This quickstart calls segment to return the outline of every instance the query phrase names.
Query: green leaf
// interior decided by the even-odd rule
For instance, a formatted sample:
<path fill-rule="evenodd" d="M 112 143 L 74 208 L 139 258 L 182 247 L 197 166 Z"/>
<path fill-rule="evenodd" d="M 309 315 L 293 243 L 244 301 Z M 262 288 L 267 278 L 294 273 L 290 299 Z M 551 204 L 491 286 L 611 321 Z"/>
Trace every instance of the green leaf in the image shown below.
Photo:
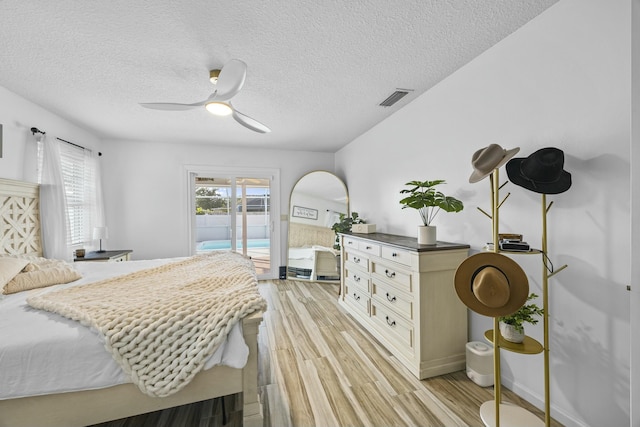
<path fill-rule="evenodd" d="M 418 210 L 424 224 L 428 226 L 441 209 L 447 212 L 458 212 L 463 210 L 463 203 L 459 200 L 453 197 L 444 195 L 433 187 L 445 183 L 445 180 L 436 180 L 430 181 L 411 181 L 404 184 L 411 187 L 400 191 L 400 194 L 406 194 L 409 196 L 402 198 L 399 202 L 403 209 L 408 208 L 412 208 Z"/>

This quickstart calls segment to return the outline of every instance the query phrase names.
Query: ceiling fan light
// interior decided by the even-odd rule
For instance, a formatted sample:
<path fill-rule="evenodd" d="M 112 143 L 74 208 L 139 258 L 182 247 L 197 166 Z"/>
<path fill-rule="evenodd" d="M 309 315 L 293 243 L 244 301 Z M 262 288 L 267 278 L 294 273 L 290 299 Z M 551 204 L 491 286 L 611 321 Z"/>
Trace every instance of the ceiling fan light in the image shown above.
<path fill-rule="evenodd" d="M 213 69 L 215 70 L 210 70 L 210 82 L 215 85 L 217 83 L 221 70 L 217 69 Z"/>
<path fill-rule="evenodd" d="M 231 107 L 227 104 L 222 102 L 210 102 L 205 105 L 206 109 L 212 114 L 219 116 L 226 116 L 231 115 L 233 111 Z"/>

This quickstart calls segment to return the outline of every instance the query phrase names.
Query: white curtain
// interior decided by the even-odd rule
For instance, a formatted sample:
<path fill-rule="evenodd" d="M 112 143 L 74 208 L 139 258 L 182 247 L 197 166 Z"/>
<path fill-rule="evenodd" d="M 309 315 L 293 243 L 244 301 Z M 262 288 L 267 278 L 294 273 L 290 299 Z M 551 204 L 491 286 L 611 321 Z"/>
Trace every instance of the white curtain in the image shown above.
<path fill-rule="evenodd" d="M 95 151 L 86 149 L 84 151 L 85 161 L 90 171 L 91 181 L 85 190 L 88 196 L 91 195 L 93 199 L 91 217 L 91 226 L 88 232 L 92 234 L 95 227 L 106 227 L 105 219 L 103 199 L 100 162 L 99 156 Z"/>
<path fill-rule="evenodd" d="M 42 167 L 40 177 L 40 211 L 44 257 L 72 261 L 71 249 L 67 246 L 67 231 L 69 227 L 65 190 L 61 168 L 61 159 L 58 141 L 55 137 L 46 134 L 42 141 Z"/>
<path fill-rule="evenodd" d="M 331 228 L 336 222 L 339 222 L 340 214 L 340 213 L 329 209 L 325 218 L 325 225 L 327 228 Z"/>
<path fill-rule="evenodd" d="M 104 227 L 105 223 L 99 158 L 94 151 L 73 145 L 69 145 L 53 136 L 46 135 L 39 143 L 39 181 L 41 185 L 41 219 L 44 257 L 71 261 L 73 248 L 92 246 L 92 232 L 95 227 Z M 72 198 L 67 198 L 66 194 L 71 194 Z"/>

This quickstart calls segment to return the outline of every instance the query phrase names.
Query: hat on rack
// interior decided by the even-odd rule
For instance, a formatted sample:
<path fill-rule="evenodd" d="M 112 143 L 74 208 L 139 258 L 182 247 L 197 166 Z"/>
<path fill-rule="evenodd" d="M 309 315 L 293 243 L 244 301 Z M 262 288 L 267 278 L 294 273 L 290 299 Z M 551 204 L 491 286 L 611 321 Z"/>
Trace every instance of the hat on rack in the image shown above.
<path fill-rule="evenodd" d="M 508 150 L 503 149 L 499 144 L 491 144 L 490 145 L 475 152 L 472 157 L 472 165 L 474 169 L 469 179 L 470 183 L 478 182 L 493 172 L 493 170 L 499 168 L 512 158 L 519 150 L 519 148 Z"/>
<path fill-rule="evenodd" d="M 515 184 L 537 193 L 548 194 L 559 194 L 569 189 L 571 185 L 571 174 L 563 169 L 564 165 L 564 155 L 563 151 L 557 148 L 549 147 L 538 150 L 525 158 L 514 158 L 509 161 L 506 166 L 506 170 L 510 181 Z"/>
<path fill-rule="evenodd" d="M 510 315 L 524 305 L 529 294 L 529 286 L 526 274 L 518 264 L 507 256 L 492 252 L 482 252 L 469 257 L 460 264 L 456 271 L 454 280 L 456 292 L 461 301 L 469 308 L 477 313 L 491 317 L 498 317 Z"/>

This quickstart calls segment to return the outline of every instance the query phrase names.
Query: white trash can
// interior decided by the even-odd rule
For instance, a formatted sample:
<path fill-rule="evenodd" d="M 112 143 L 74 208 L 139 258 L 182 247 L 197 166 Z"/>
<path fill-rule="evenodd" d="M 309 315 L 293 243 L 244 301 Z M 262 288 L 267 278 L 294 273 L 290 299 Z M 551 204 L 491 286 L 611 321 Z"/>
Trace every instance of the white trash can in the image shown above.
<path fill-rule="evenodd" d="M 476 341 L 466 343 L 466 372 L 468 377 L 477 384 L 483 387 L 493 386 L 494 382 L 493 355 L 493 348 L 491 345 Z"/>

